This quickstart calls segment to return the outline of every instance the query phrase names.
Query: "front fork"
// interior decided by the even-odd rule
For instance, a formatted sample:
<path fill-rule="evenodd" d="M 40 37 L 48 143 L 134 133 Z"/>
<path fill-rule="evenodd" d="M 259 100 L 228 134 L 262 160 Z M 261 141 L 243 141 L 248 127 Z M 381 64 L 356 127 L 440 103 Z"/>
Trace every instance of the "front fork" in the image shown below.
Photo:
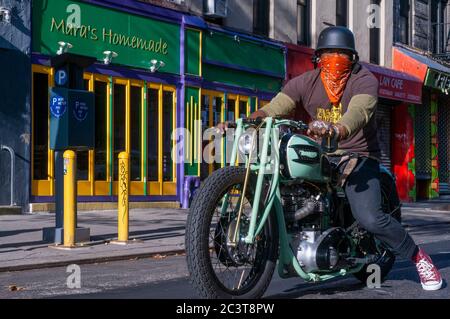
<path fill-rule="evenodd" d="M 257 178 L 254 197 L 250 219 L 250 224 L 248 232 L 243 240 L 247 244 L 252 245 L 262 230 L 273 208 L 276 214 L 279 234 L 279 241 L 280 249 L 278 269 L 280 277 L 285 278 L 290 275 L 285 272 L 286 267 L 292 266 L 300 277 L 308 281 L 322 281 L 360 271 L 364 265 L 362 264 L 352 269 L 342 269 L 338 271 L 324 275 L 305 272 L 300 265 L 290 245 L 290 239 L 286 227 L 279 186 L 280 172 L 279 168 L 280 164 L 279 153 L 279 133 L 277 126 L 284 123 L 278 120 L 278 125 L 274 125 L 274 119 L 270 117 L 264 119 L 265 129 L 270 134 L 264 134 L 264 136 L 259 164 L 252 165 L 251 160 L 252 156 L 251 152 L 247 157 L 246 164 L 247 173 L 253 171 L 257 173 Z M 236 165 L 237 161 L 238 147 L 238 142 L 240 137 L 244 132 L 244 128 L 242 119 L 238 119 L 230 162 L 230 165 Z M 258 218 L 259 214 L 258 210 L 263 188 L 264 175 L 272 174 L 271 179 L 270 188 L 261 218 Z M 239 209 L 238 219 L 235 234 L 231 240 L 230 244 L 235 247 L 239 238 L 238 233 L 243 200 L 249 179 L 246 173 Z M 228 206 L 229 193 L 224 196 L 224 198 L 221 209 L 222 216 L 225 216 Z M 269 146 L 271 147 L 271 157 L 268 156 Z M 255 143 L 256 138 L 252 139 Z M 262 125 L 257 128 L 258 131 Z"/>

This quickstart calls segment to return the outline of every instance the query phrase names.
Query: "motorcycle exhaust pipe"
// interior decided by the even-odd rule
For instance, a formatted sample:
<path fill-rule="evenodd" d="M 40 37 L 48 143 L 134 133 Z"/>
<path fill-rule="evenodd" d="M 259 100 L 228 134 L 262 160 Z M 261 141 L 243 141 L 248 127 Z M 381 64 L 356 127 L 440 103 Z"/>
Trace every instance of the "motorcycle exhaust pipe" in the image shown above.
<path fill-rule="evenodd" d="M 310 215 L 318 211 L 319 205 L 319 203 L 317 201 L 309 199 L 311 200 L 305 200 L 303 207 L 295 212 L 294 217 L 295 221 L 298 221 L 305 218 Z"/>

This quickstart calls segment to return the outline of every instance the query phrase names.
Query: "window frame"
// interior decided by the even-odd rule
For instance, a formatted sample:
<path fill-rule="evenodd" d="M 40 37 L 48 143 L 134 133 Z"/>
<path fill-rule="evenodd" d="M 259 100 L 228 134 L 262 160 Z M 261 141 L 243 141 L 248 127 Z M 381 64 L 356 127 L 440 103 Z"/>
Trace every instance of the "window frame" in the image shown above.
<path fill-rule="evenodd" d="M 399 7 L 399 25 L 398 42 L 402 43 L 403 44 L 410 45 L 412 40 L 412 30 L 411 26 L 412 18 L 411 1 L 409 0 L 400 0 Z M 401 37 L 403 24 L 402 23 L 402 19 L 406 19 L 406 29 L 405 31 L 406 35 L 406 39 L 402 39 Z M 407 4 L 407 9 L 403 8 L 403 4 Z"/>
<path fill-rule="evenodd" d="M 173 159 L 172 163 L 173 177 L 172 181 L 163 181 L 163 145 L 162 141 L 163 131 L 163 92 L 166 91 L 172 92 L 173 96 L 172 110 L 173 114 L 172 124 L 174 129 L 176 129 L 176 122 L 177 114 L 176 110 L 177 100 L 177 91 L 175 86 L 147 82 L 147 89 L 153 89 L 158 90 L 158 181 L 146 181 L 147 185 L 147 195 L 176 195 L 177 174 L 176 173 L 177 161 Z M 172 139 L 172 152 L 176 146 L 176 141 Z M 146 132 L 145 143 L 148 141 L 148 132 Z M 146 104 L 146 109 L 147 107 L 148 101 Z"/>
<path fill-rule="evenodd" d="M 310 0 L 297 0 L 297 44 L 306 46 L 310 45 L 310 29 L 311 15 L 311 11 Z M 304 17 L 303 21 L 300 21 L 300 15 L 299 13 L 300 7 L 303 7 Z M 302 40 L 300 40 L 300 24 L 304 24 L 302 26 L 302 30 L 304 30 L 304 33 L 302 37 Z"/>
<path fill-rule="evenodd" d="M 259 35 L 268 37 L 270 33 L 270 18 L 271 0 L 258 0 L 253 2 L 253 33 Z M 263 15 L 261 14 L 263 11 Z M 261 2 L 266 1 L 263 3 Z"/>
<path fill-rule="evenodd" d="M 349 5 L 348 0 L 336 0 L 336 26 L 343 26 L 348 27 L 349 23 Z M 339 9 L 343 11 L 339 13 Z"/>

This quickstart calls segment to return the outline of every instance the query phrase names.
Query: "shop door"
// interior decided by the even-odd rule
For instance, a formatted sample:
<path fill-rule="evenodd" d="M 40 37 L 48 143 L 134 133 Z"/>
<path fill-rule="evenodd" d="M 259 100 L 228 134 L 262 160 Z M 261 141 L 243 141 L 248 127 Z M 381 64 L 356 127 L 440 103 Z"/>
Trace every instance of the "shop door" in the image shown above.
<path fill-rule="evenodd" d="M 212 91 L 202 90 L 201 107 L 202 133 L 203 133 L 208 129 L 215 126 L 223 121 L 224 108 L 223 101 L 223 93 Z M 204 155 L 205 149 L 210 143 L 214 143 L 215 136 L 212 136 L 211 140 L 202 140 L 202 155 L 201 170 L 200 174 L 202 180 L 203 179 L 210 175 L 215 170 L 221 168 L 222 160 L 216 160 L 216 147 L 212 150 L 207 159 Z M 218 147 L 223 148 L 222 141 L 219 141 Z"/>
<path fill-rule="evenodd" d="M 391 171 L 391 120 L 392 106 L 380 104 L 377 109 L 376 115 L 376 119 L 378 128 L 378 139 L 381 152 L 381 161 L 384 166 Z"/>
<path fill-rule="evenodd" d="M 450 194 L 449 184 L 450 182 L 450 173 L 449 175 L 450 163 L 450 102 L 447 96 L 440 95 L 438 102 L 438 149 L 439 171 L 439 185 L 440 195 L 446 194 L 446 195 Z"/>

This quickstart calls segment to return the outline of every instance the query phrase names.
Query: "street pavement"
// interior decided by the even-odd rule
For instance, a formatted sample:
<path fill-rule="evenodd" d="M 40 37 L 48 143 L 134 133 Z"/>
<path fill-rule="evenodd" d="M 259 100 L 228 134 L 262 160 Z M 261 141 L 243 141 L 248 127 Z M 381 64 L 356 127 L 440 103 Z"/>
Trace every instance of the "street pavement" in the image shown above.
<path fill-rule="evenodd" d="M 79 212 L 78 217 L 78 226 L 91 228 L 91 241 L 74 250 L 57 250 L 53 248 L 53 244 L 42 241 L 42 228 L 54 226 L 54 214 L 46 213 L 23 215 L 8 215 L 0 216 L 0 271 L 12 271 L 69 265 L 73 263 L 81 264 L 147 257 L 162 254 L 168 254 L 184 251 L 184 231 L 188 211 L 180 209 L 134 209 L 130 211 L 130 239 L 135 239 L 134 243 L 124 246 L 114 245 L 110 242 L 117 238 L 117 211 L 99 211 Z M 450 223 L 450 202 L 439 202 L 406 204 L 403 209 L 403 222 L 405 226 L 436 225 L 444 223 Z"/>
<path fill-rule="evenodd" d="M 80 282 L 81 288 L 69 289 L 67 285 L 67 280 L 71 273 L 64 267 L 42 269 L 0 273 L 0 298 L 111 298 L 190 299 L 198 297 L 190 284 L 184 255 L 178 256 L 163 256 L 80 266 Z M 450 290 L 446 281 L 440 291 L 428 292 L 422 290 L 414 266 L 407 260 L 398 260 L 385 282 L 378 288 L 370 289 L 352 277 L 339 278 L 328 282 L 314 284 L 305 282 L 300 278 L 282 279 L 275 275 L 264 298 L 277 299 L 321 299 L 325 298 L 344 299 L 426 299 L 431 298 L 450 299 Z M 450 224 L 438 226 L 413 228 L 410 230 L 413 237 L 430 253 L 446 280 L 450 279 Z"/>
<path fill-rule="evenodd" d="M 41 227 L 51 226 L 53 216 L 49 214 L 12 216 L 1 216 L 0 221 L 1 228 L 0 239 L 0 298 L 195 298 L 196 295 L 189 283 L 185 257 L 182 252 L 184 237 L 184 227 L 187 210 L 150 210 L 133 210 L 130 214 L 130 237 L 138 238 L 142 242 L 125 246 L 118 246 L 107 244 L 116 234 L 116 220 L 111 212 L 99 212 L 79 213 L 79 225 L 91 228 L 92 236 L 95 242 L 82 249 L 74 251 L 63 251 L 47 248 L 48 244 L 41 241 Z M 352 277 L 339 278 L 329 282 L 315 284 L 307 283 L 297 278 L 284 280 L 275 275 L 265 297 L 270 298 L 389 298 L 450 298 L 450 290 L 445 282 L 443 289 L 436 292 L 426 292 L 421 289 L 413 264 L 405 260 L 397 260 L 393 270 L 380 289 L 369 289 Z M 414 239 L 428 251 L 442 272 L 444 278 L 450 278 L 450 212 L 440 207 L 421 204 L 405 205 L 403 212 L 403 223 L 411 233 Z M 65 266 L 70 264 L 79 264 L 81 273 L 81 288 L 69 289 L 66 283 L 70 274 Z M 19 271 L 6 271 L 15 269 Z"/>

